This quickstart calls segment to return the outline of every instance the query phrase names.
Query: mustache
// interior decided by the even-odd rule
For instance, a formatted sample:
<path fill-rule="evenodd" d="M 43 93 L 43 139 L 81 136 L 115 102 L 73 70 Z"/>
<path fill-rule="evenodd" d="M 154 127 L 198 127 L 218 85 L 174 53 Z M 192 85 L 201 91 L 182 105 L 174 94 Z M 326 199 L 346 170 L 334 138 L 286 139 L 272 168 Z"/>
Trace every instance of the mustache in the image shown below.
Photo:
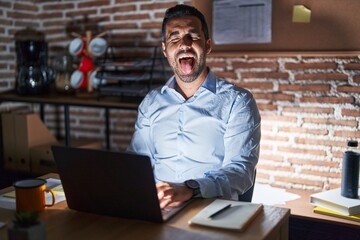
<path fill-rule="evenodd" d="M 187 49 L 189 50 L 180 50 L 179 53 L 178 51 L 176 55 L 177 57 L 181 54 L 191 53 L 192 55 L 196 56 L 196 53 L 191 49 Z"/>

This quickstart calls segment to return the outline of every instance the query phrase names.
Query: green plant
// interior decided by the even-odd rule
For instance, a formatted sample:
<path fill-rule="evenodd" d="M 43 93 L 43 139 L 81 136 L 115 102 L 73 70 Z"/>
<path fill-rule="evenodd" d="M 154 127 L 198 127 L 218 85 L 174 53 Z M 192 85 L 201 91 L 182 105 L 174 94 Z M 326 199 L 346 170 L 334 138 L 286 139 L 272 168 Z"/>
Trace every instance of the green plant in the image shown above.
<path fill-rule="evenodd" d="M 13 221 L 15 229 L 16 228 L 26 228 L 35 225 L 39 223 L 38 214 L 35 212 L 17 212 L 14 217 L 15 217 Z"/>

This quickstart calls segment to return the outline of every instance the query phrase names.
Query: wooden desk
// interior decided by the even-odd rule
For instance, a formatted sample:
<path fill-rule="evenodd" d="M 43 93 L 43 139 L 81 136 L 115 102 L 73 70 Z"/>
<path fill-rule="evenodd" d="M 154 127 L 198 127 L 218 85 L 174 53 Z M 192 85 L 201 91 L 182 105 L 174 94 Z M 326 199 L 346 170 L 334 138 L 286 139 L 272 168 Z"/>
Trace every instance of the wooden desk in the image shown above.
<path fill-rule="evenodd" d="M 179 240 L 177 239 L 192 240 L 203 239 L 210 240 L 214 239 L 221 240 L 244 239 L 288 239 L 288 221 L 290 214 L 290 209 L 269 206 L 265 206 L 263 212 L 255 218 L 251 225 L 242 233 L 229 230 L 210 228 L 198 226 L 189 226 L 187 221 L 213 200 L 205 199 L 203 200 L 196 200 L 167 222 L 163 224 L 103 216 L 79 212 L 68 209 L 66 202 L 62 202 L 50 208 L 48 208 L 40 214 L 40 218 L 44 221 L 46 228 L 47 240 L 68 239 L 66 240 L 79 239 L 100 239 L 104 240 L 111 239 L 152 239 L 157 240 L 166 239 Z M 5 221 L 10 222 L 15 211 L 0 209 L 0 221 Z M 6 239 L 6 228 L 0 229 L 0 239 Z M 13 190 L 12 187 L 0 190 L 0 194 Z M 58 175 L 47 175 L 45 178 L 50 176 L 53 177 Z"/>
<path fill-rule="evenodd" d="M 329 240 L 334 239 L 360 239 L 360 222 L 353 221 L 321 214 L 315 213 L 313 211 L 314 206 L 310 202 L 310 195 L 315 192 L 300 190 L 287 190 L 287 191 L 298 195 L 301 197 L 295 200 L 286 202 L 286 204 L 277 205 L 277 206 L 291 209 L 291 215 L 289 221 L 289 238 L 293 240 L 321 239 L 325 239 Z"/>
<path fill-rule="evenodd" d="M 142 99 L 141 97 L 128 97 L 124 96 L 120 97 L 111 96 L 107 97 L 100 97 L 97 93 L 92 94 L 70 95 L 54 93 L 42 95 L 26 96 L 19 95 L 15 91 L 11 91 L 7 92 L 1 92 L 0 97 L 0 102 L 16 102 L 25 103 L 40 104 L 40 115 L 42 120 L 44 120 L 44 105 L 50 104 L 48 105 L 63 106 L 64 110 L 65 145 L 70 146 L 70 122 L 69 118 L 70 116 L 69 109 L 71 106 L 84 107 L 88 107 L 101 108 L 105 110 L 105 123 L 106 141 L 106 145 L 107 149 L 111 149 L 110 142 L 110 130 L 109 113 L 110 109 L 114 109 L 137 110 L 138 106 Z"/>

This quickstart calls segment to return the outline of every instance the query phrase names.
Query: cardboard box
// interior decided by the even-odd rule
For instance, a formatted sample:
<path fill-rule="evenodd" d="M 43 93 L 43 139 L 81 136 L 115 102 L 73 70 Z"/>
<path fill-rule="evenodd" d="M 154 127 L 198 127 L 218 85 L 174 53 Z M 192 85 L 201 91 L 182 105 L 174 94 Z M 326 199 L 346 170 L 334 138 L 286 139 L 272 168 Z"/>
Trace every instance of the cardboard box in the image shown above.
<path fill-rule="evenodd" d="M 16 151 L 15 155 L 16 169 L 17 171 L 26 172 L 30 172 L 30 149 L 33 147 L 42 145 L 47 144 L 53 144 L 58 143 L 56 139 L 51 133 L 46 126 L 41 120 L 37 113 L 21 113 L 19 114 L 14 114 L 15 143 Z"/>
<path fill-rule="evenodd" d="M 15 171 L 16 169 L 15 145 L 15 138 L 14 117 L 14 113 L 11 112 L 1 113 L 2 123 L 2 128 L 3 150 L 3 160 L 4 168 L 11 171 Z"/>
<path fill-rule="evenodd" d="M 49 173 L 57 173 L 56 165 L 54 159 L 51 149 L 52 144 L 44 144 L 46 145 L 36 146 L 30 149 L 31 169 L 31 173 L 37 175 L 41 175 Z M 71 140 L 71 146 L 84 148 L 101 149 L 102 147 L 102 143 L 100 142 L 96 142 L 89 140 Z M 63 144 L 65 143 L 62 142 L 58 143 L 54 143 L 57 145 L 65 145 Z"/>

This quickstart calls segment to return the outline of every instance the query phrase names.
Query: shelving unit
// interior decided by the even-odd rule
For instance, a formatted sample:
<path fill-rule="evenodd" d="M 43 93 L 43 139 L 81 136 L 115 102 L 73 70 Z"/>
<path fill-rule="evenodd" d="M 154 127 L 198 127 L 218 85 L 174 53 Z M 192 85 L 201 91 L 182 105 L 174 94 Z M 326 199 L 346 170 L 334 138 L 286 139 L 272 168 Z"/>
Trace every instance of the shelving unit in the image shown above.
<path fill-rule="evenodd" d="M 107 96 L 111 95 L 122 96 L 138 96 L 143 97 L 152 89 L 164 84 L 167 79 L 172 75 L 166 59 L 164 58 L 160 47 L 156 46 L 138 46 L 134 47 L 124 46 L 109 46 L 109 47 L 101 63 L 99 63 L 100 67 L 96 75 L 99 80 L 99 84 L 96 88 L 101 96 Z"/>

